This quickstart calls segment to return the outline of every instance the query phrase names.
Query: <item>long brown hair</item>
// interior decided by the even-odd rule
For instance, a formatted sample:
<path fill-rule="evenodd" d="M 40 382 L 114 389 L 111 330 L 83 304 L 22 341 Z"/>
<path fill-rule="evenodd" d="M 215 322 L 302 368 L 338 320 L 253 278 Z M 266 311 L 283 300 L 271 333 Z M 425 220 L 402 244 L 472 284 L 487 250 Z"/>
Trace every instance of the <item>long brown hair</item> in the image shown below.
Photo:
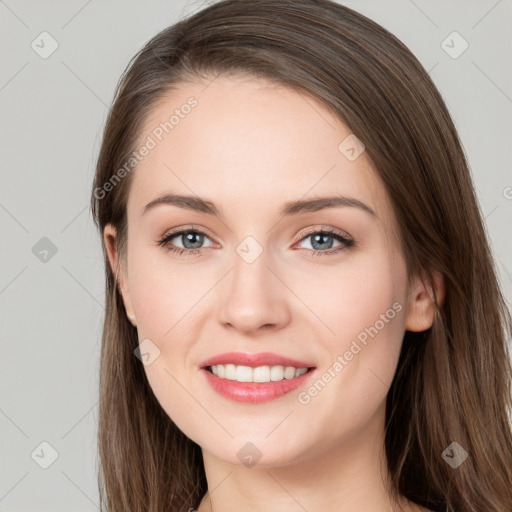
<path fill-rule="evenodd" d="M 160 32 L 146 44 L 130 62 L 120 80 L 103 135 L 91 197 L 92 215 L 101 233 L 108 222 L 117 227 L 117 245 L 122 258 L 126 250 L 126 206 L 133 170 L 120 179 L 119 171 L 136 148 L 143 121 L 165 93 L 187 80 L 206 80 L 225 72 L 264 78 L 308 94 L 334 113 L 362 142 L 392 201 L 409 276 L 438 272 L 444 277 L 446 294 L 441 304 L 436 300 L 436 314 L 432 328 L 420 333 L 406 331 L 396 374 L 387 398 L 385 446 L 393 496 L 402 495 L 423 506 L 455 512 L 512 512 L 512 439 L 510 421 L 512 372 L 506 338 L 512 334 L 512 320 L 500 289 L 464 151 L 445 103 L 425 69 L 402 42 L 378 24 L 351 9 L 328 0 L 221 0 Z M 198 506 L 207 489 L 201 449 L 178 429 L 156 400 L 134 350 L 138 345 L 137 330 L 127 320 L 118 286 L 103 243 L 106 278 L 106 305 L 101 351 L 98 444 L 101 508 L 113 512 L 143 512 L 184 511 Z M 466 451 L 469 457 L 455 469 L 442 456 L 454 441 Z"/>

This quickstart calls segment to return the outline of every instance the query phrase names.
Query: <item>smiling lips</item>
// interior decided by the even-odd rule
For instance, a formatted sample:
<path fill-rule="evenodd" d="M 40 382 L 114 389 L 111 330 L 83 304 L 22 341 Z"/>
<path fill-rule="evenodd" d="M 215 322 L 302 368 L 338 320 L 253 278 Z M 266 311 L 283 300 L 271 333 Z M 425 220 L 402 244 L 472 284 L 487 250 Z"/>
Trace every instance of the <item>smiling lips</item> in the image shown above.
<path fill-rule="evenodd" d="M 293 359 L 268 352 L 254 353 L 230 352 L 217 355 L 202 362 L 200 366 L 202 368 L 219 364 L 231 364 L 239 366 L 257 367 L 260 366 L 289 366 L 297 368 L 310 368 L 315 366 L 310 363 Z"/>
<path fill-rule="evenodd" d="M 261 403 L 277 398 L 298 388 L 314 372 L 315 367 L 310 363 L 285 357 L 272 353 L 262 353 L 252 354 L 236 352 L 232 352 L 216 356 L 201 363 L 200 367 L 207 380 L 213 389 L 225 397 L 239 402 L 252 403 Z"/>

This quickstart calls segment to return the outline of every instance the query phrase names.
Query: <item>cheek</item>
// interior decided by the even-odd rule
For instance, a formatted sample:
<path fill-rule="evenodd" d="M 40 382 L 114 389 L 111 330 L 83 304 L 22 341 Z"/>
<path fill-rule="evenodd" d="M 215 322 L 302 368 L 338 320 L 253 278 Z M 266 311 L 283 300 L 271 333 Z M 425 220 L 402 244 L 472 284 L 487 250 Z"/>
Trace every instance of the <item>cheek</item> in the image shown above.
<path fill-rule="evenodd" d="M 385 337 L 395 338 L 401 332 L 403 325 L 403 316 L 399 310 L 405 310 L 403 286 L 405 279 L 405 268 L 402 261 L 383 252 L 375 252 L 361 255 L 332 266 L 315 269 L 314 273 L 305 271 L 291 278 L 294 285 L 294 290 L 309 308 L 311 321 L 319 324 L 318 332 L 332 350 L 342 350 L 347 342 L 359 336 L 364 340 L 364 333 L 376 325 L 377 331 Z M 399 306 L 391 307 L 398 302 Z"/>
<path fill-rule="evenodd" d="M 167 258 L 164 248 L 151 248 L 145 251 L 134 252 L 132 260 L 130 286 L 131 299 L 136 313 L 139 332 L 139 337 L 146 337 L 158 339 L 164 343 L 169 339 L 175 339 L 174 332 L 183 329 L 182 323 L 189 323 L 194 314 L 194 306 L 205 294 L 210 286 L 208 279 L 213 279 L 211 273 L 205 272 L 198 273 L 194 270 L 194 266 L 189 264 L 172 262 Z"/>
<path fill-rule="evenodd" d="M 328 279 L 317 275 L 302 277 L 298 292 L 318 318 L 322 320 L 319 324 L 323 335 L 318 338 L 323 354 L 323 368 L 313 388 L 306 389 L 300 401 L 321 424 L 328 425 L 334 437 L 341 434 L 340 429 L 357 430 L 359 426 L 365 424 L 384 401 L 395 373 L 404 332 L 405 296 L 404 292 L 405 270 L 402 260 L 381 254 L 377 257 L 360 258 L 356 264 L 330 268 Z M 332 421 L 333 411 L 344 418 L 343 422 Z"/>
<path fill-rule="evenodd" d="M 136 313 L 139 344 L 151 339 L 150 346 L 158 355 L 151 364 L 143 366 L 154 395 L 167 414 L 182 431 L 189 433 L 194 431 L 194 419 L 203 416 L 204 410 L 192 397 L 198 394 L 191 388 L 198 383 L 194 379 L 195 372 L 190 355 L 190 350 L 199 336 L 196 319 L 201 313 L 201 306 L 198 302 L 213 284 L 206 281 L 212 273 L 201 273 L 202 278 L 187 265 L 173 264 L 161 257 L 156 256 L 148 250 L 146 254 L 133 254 L 130 284 L 131 299 Z"/>

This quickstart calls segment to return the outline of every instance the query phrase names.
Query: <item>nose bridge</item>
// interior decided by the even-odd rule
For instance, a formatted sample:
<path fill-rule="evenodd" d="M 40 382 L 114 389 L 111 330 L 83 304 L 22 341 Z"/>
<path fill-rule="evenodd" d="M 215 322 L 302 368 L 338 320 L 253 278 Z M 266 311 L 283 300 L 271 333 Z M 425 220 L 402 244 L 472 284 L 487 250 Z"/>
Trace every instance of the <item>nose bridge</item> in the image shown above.
<path fill-rule="evenodd" d="M 287 320 L 288 309 L 285 303 L 286 299 L 282 284 L 268 267 L 271 263 L 268 250 L 253 236 L 247 236 L 236 246 L 233 258 L 233 268 L 222 301 L 220 312 L 220 321 L 231 325 L 241 330 L 253 330 L 265 325 L 280 325 Z"/>

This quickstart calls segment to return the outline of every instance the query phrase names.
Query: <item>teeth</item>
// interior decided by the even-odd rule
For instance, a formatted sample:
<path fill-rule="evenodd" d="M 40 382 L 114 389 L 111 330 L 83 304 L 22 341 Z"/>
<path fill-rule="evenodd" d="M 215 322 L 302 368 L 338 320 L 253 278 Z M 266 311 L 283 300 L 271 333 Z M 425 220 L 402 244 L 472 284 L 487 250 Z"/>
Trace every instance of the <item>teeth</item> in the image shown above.
<path fill-rule="evenodd" d="M 280 381 L 284 379 L 290 379 L 301 376 L 307 372 L 307 368 L 301 368 L 278 366 L 262 366 L 253 368 L 246 366 L 229 364 L 223 365 L 222 364 L 211 366 L 212 373 L 220 378 L 224 378 L 230 380 L 235 380 L 239 382 L 261 382 Z"/>

